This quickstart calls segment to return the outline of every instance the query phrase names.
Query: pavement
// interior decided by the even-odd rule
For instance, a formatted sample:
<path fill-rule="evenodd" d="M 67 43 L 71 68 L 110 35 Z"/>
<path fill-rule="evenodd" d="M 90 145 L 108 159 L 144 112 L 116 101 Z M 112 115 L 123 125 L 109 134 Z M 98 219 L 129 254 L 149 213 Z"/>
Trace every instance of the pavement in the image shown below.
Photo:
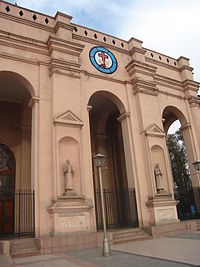
<path fill-rule="evenodd" d="M 64 253 L 50 254 L 28 257 L 25 258 L 13 259 L 0 255 L 0 267 L 67 267 L 169 267 L 167 266 L 175 267 L 196 266 L 200 266 L 200 233 L 188 233 L 174 236 L 130 243 L 126 244 L 114 245 L 111 247 L 112 251 L 112 255 L 109 257 L 102 257 L 102 248 L 95 248 Z"/>

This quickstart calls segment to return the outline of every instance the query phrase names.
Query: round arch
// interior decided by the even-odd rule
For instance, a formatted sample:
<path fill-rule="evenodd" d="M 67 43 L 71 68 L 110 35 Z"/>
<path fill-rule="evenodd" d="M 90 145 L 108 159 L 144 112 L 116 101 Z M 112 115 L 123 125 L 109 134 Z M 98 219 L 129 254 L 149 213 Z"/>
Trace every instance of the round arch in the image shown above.
<path fill-rule="evenodd" d="M 36 96 L 35 91 L 31 83 L 28 79 L 24 77 L 20 74 L 16 73 L 17 72 L 8 71 L 2 70 L 4 71 L 0 71 L 0 80 L 5 79 L 3 80 L 8 79 L 9 79 L 10 84 L 11 83 L 17 81 L 22 87 L 22 88 L 27 90 L 31 96 L 32 97 Z"/>
<path fill-rule="evenodd" d="M 122 114 L 126 112 L 125 106 L 119 98 L 114 94 L 110 92 L 102 90 L 94 92 L 92 95 L 91 94 L 88 101 L 88 105 L 90 105 L 91 99 L 95 96 L 102 96 L 110 100 L 115 104 L 118 109 L 121 115 Z"/>
<path fill-rule="evenodd" d="M 171 124 L 178 119 L 180 122 L 182 127 L 183 126 L 187 124 L 187 122 L 185 115 L 182 112 L 181 110 L 176 107 L 172 106 L 166 106 L 163 110 L 162 115 L 163 121 L 163 125 L 165 132 L 167 132 Z"/>
<path fill-rule="evenodd" d="M 119 116 L 125 113 L 126 111 L 125 107 L 121 100 L 114 94 L 106 91 L 97 91 L 90 96 L 88 103 L 88 105 L 92 107 L 89 114 L 90 125 L 91 151 L 93 156 L 98 153 L 105 155 L 105 159 L 104 166 L 102 170 L 104 179 L 103 184 L 106 200 L 106 212 L 109 214 L 107 224 L 109 228 L 118 227 L 126 227 L 130 226 L 133 227 L 138 225 L 137 214 L 136 201 L 131 202 L 134 206 L 126 205 L 126 203 L 130 203 L 130 198 L 135 199 L 134 181 L 133 176 L 132 166 L 130 166 L 130 161 L 131 153 L 129 143 L 130 145 L 130 137 L 128 134 L 128 121 L 126 118 L 123 120 L 119 120 Z M 99 183 L 98 174 L 94 165 L 93 166 L 93 176 L 94 192 L 96 215 L 97 229 L 101 229 L 102 224 L 99 207 L 100 207 L 99 188 Z"/>

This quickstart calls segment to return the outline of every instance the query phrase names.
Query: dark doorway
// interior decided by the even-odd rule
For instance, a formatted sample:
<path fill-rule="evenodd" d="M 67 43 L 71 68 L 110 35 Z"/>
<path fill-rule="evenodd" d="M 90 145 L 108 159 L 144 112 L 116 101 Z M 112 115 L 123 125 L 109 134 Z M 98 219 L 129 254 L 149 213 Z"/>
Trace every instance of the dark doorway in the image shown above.
<path fill-rule="evenodd" d="M 13 233 L 14 229 L 14 203 L 15 181 L 15 161 L 14 156 L 12 152 L 8 147 L 3 144 L 0 144 L 0 218 L 1 216 L 0 225 L 0 233 L 4 235 L 9 235 Z"/>
<path fill-rule="evenodd" d="M 90 114 L 91 138 L 92 150 L 92 154 L 101 153 L 106 156 L 104 165 L 102 169 L 103 179 L 103 185 L 105 206 L 107 222 L 107 228 L 124 227 L 131 227 L 138 226 L 137 209 L 136 205 L 135 192 L 134 188 L 129 188 L 128 185 L 125 156 L 122 129 L 121 124 L 118 119 L 120 115 L 118 108 L 114 102 L 108 97 L 103 95 L 95 94 L 90 99 L 89 103 L 92 107 Z M 95 168 L 93 165 L 94 188 L 95 198 L 96 214 L 97 228 L 102 229 L 101 206 L 99 184 L 99 179 Z"/>

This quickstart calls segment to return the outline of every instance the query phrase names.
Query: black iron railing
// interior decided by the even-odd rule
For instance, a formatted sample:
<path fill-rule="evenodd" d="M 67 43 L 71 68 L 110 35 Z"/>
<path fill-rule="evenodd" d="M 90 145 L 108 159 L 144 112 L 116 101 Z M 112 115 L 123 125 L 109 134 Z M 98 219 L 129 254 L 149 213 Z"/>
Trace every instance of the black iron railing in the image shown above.
<path fill-rule="evenodd" d="M 0 239 L 16 238 L 23 237 L 35 237 L 35 206 L 34 191 L 27 190 L 23 190 L 15 191 L 10 190 L 6 191 L 0 191 Z"/>
<path fill-rule="evenodd" d="M 177 187 L 174 189 L 174 193 L 175 199 L 179 201 L 178 205 L 177 203 L 177 208 L 178 218 L 181 220 L 185 220 L 196 219 L 200 218 L 200 188 L 181 188 Z"/>
<path fill-rule="evenodd" d="M 107 228 L 122 227 L 137 227 L 138 225 L 137 207 L 136 203 L 135 190 L 133 189 L 103 189 L 105 208 L 106 216 L 106 220 Z M 102 223 L 101 203 L 100 198 L 100 191 L 96 189 L 95 196 L 96 214 L 97 228 L 101 230 L 103 226 Z"/>

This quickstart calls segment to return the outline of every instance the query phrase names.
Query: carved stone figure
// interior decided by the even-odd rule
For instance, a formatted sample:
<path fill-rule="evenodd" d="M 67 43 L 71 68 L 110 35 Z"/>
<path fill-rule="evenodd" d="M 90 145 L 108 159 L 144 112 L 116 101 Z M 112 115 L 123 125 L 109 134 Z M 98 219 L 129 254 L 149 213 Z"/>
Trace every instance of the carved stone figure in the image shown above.
<path fill-rule="evenodd" d="M 154 170 L 155 177 L 156 183 L 156 185 L 157 193 L 161 193 L 164 189 L 163 184 L 163 179 L 161 170 L 158 163 L 156 163 Z"/>
<path fill-rule="evenodd" d="M 65 182 L 65 192 L 69 191 L 73 191 L 73 177 L 75 172 L 71 164 L 69 159 L 67 159 L 66 162 L 66 164 L 64 168 Z"/>

